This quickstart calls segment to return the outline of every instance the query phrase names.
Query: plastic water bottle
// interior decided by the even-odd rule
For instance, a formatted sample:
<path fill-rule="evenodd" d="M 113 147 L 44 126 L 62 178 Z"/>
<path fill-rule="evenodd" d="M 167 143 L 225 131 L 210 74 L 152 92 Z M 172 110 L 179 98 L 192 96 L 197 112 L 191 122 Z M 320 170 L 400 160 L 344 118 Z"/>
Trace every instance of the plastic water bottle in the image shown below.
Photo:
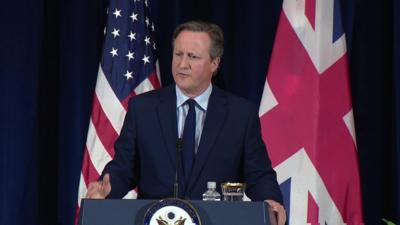
<path fill-rule="evenodd" d="M 216 190 L 216 182 L 207 182 L 207 189 L 208 189 L 202 196 L 203 201 L 219 201 L 221 200 L 221 196 Z"/>

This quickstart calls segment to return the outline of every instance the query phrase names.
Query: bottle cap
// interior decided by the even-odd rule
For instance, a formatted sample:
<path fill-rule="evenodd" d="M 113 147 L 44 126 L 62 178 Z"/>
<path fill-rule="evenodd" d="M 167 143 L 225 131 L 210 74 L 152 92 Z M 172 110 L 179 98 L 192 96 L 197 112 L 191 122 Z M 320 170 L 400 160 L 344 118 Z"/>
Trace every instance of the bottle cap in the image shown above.
<path fill-rule="evenodd" d="M 208 181 L 210 182 L 207 182 L 207 188 L 210 189 L 215 189 L 216 187 L 216 182 L 212 181 Z"/>

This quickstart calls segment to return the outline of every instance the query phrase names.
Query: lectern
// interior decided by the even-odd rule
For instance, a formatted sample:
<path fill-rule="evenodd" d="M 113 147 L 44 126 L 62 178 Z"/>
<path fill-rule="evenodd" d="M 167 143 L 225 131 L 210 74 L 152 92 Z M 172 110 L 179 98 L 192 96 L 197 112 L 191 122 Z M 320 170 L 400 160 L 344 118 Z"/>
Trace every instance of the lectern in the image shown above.
<path fill-rule="evenodd" d="M 83 199 L 82 201 L 79 222 L 80 225 L 143 225 L 146 212 L 158 201 L 156 200 L 135 200 L 113 199 L 107 200 Z M 197 211 L 202 225 L 273 225 L 277 222 L 270 220 L 271 213 L 268 209 L 267 203 L 263 202 L 243 202 L 189 201 L 190 205 Z"/>

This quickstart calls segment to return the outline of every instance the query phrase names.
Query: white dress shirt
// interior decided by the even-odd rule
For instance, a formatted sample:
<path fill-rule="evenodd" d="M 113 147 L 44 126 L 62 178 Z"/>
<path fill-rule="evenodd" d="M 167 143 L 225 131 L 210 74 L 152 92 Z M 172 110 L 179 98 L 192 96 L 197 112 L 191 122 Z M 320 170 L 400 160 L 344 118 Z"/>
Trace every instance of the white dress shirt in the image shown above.
<path fill-rule="evenodd" d="M 195 144 L 195 154 L 197 151 L 200 141 L 206 115 L 209 98 L 211 94 L 212 90 L 212 84 L 210 83 L 209 87 L 200 95 L 194 98 L 196 102 L 195 106 L 196 114 L 196 121 Z M 177 119 L 178 135 L 181 139 L 183 133 L 184 125 L 187 114 L 189 109 L 189 105 L 186 102 L 189 98 L 180 90 L 178 86 L 176 86 L 177 108 Z"/>

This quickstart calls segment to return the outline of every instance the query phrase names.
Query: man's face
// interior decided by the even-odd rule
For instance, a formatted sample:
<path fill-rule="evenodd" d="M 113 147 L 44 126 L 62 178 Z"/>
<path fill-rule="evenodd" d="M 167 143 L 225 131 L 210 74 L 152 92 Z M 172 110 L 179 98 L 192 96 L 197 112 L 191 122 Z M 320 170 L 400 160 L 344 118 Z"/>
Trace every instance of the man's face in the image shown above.
<path fill-rule="evenodd" d="M 206 90 L 210 83 L 214 72 L 217 70 L 220 59 L 218 58 L 211 60 L 210 51 L 211 41 L 207 33 L 203 32 L 182 31 L 175 40 L 174 45 L 172 65 L 172 71 L 175 82 L 185 95 L 189 97 L 196 97 Z"/>

